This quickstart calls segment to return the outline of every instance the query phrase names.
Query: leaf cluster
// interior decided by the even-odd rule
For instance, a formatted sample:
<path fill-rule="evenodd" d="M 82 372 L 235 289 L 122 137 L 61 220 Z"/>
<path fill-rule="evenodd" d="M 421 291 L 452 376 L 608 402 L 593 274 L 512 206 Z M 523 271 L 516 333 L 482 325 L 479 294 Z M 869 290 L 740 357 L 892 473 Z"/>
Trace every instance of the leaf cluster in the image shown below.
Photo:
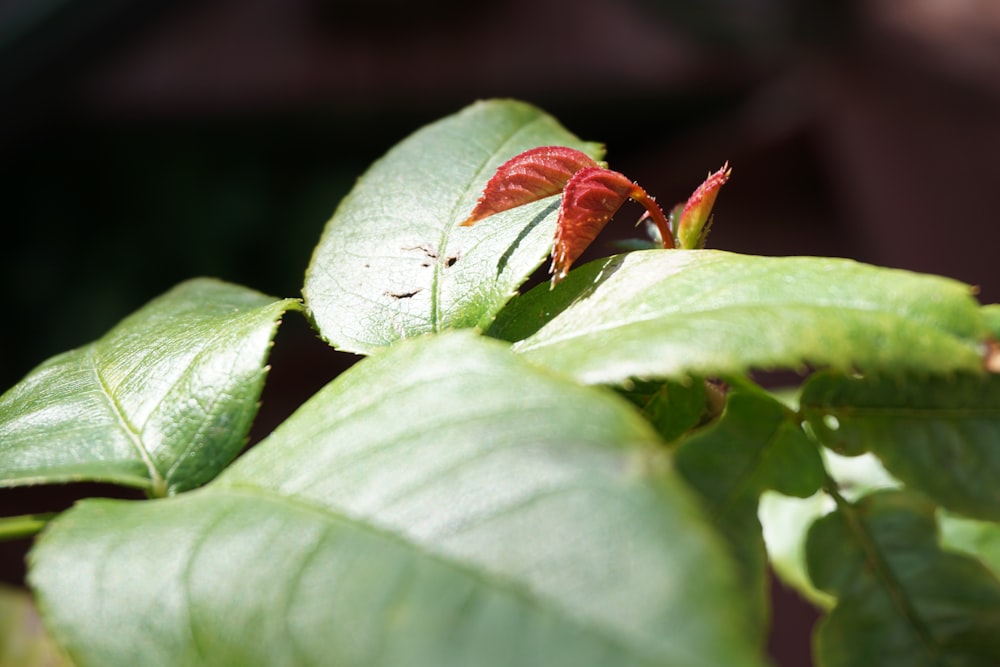
<path fill-rule="evenodd" d="M 99 340 L 44 362 L 0 397 L 0 486 L 102 481 L 144 490 L 147 501 L 87 499 L 58 516 L 0 519 L 0 536 L 17 537 L 44 527 L 30 555 L 29 583 L 46 628 L 74 665 L 645 665 L 762 666 L 770 617 L 767 583 L 770 568 L 827 611 L 813 642 L 818 665 L 1000 665 L 1000 378 L 986 371 L 998 328 L 997 306 L 978 305 L 970 287 L 952 280 L 829 258 L 743 256 L 714 250 L 649 250 L 617 255 L 578 267 L 558 285 L 518 292 L 552 249 L 559 194 L 464 225 L 486 184 L 505 160 L 538 146 L 566 146 L 601 160 L 601 146 L 579 140 L 539 109 L 514 101 L 487 101 L 419 130 L 370 167 L 327 224 L 305 276 L 302 300 L 266 296 L 248 288 L 205 278 L 185 282 L 128 317 Z M 263 441 L 243 451 L 266 378 L 268 355 L 281 317 L 301 312 L 331 347 L 367 356 L 312 397 Z M 759 371 L 797 372 L 797 385 L 778 392 L 753 381 Z"/>

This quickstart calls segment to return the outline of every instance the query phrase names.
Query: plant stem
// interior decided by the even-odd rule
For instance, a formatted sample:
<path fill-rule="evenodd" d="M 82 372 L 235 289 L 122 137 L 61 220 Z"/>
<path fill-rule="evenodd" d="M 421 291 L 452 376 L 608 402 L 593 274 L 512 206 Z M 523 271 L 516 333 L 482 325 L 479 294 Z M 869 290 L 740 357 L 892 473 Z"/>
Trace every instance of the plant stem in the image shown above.
<path fill-rule="evenodd" d="M 0 518 L 0 541 L 8 541 L 30 537 L 40 532 L 57 513 L 30 514 Z"/>

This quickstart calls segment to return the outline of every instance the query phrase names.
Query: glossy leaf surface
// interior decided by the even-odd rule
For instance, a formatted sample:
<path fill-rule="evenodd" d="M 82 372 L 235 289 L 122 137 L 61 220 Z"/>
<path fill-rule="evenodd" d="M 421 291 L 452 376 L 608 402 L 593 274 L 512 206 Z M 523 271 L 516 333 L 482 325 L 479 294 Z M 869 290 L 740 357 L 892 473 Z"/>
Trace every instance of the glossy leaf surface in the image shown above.
<path fill-rule="evenodd" d="M 453 328 L 487 326 L 505 302 L 544 259 L 551 248 L 559 199 L 555 196 L 493 215 L 471 227 L 459 226 L 471 212 L 486 183 L 502 163 L 521 152 L 543 145 L 563 145 L 600 158 L 601 147 L 578 140 L 549 116 L 528 104 L 506 101 L 480 102 L 416 132 L 377 161 L 344 199 L 325 228 L 306 275 L 303 295 L 323 337 L 336 348 L 365 354 L 403 338 Z"/>
<path fill-rule="evenodd" d="M 676 378 L 741 374 L 752 368 L 802 368 L 806 364 L 898 372 L 916 368 L 924 372 L 965 370 L 976 371 L 982 367 L 981 342 L 987 334 L 982 314 L 967 285 L 943 278 L 880 268 L 841 259 L 745 256 L 716 251 L 650 251 L 633 252 L 590 263 L 572 272 L 554 291 L 542 285 L 509 303 L 490 330 L 491 335 L 515 342 L 514 349 L 533 362 L 560 370 L 588 383 L 619 383 L 629 378 Z"/>
<path fill-rule="evenodd" d="M 795 415 L 776 401 L 761 394 L 732 393 L 720 420 L 683 441 L 676 451 L 676 464 L 680 473 L 699 494 L 706 511 L 728 543 L 735 560 L 739 565 L 746 597 L 754 605 L 756 626 L 761 642 L 765 639 L 769 608 L 769 585 L 762 529 L 757 517 L 758 499 L 765 489 L 776 489 L 787 495 L 806 497 L 815 493 L 823 482 L 824 470 L 816 445 L 806 438 Z"/>
<path fill-rule="evenodd" d="M 529 366 L 503 345 L 465 332 L 405 341 L 354 366 L 311 399 L 271 435 L 205 488 L 173 498 L 148 502 L 87 501 L 55 520 L 32 554 L 32 582 L 50 626 L 80 667 L 127 665 L 396 665 L 417 666 L 599 665 L 740 666 L 761 664 L 747 635 L 743 606 L 726 553 L 669 465 L 669 456 L 645 421 L 613 391 L 585 387 Z"/>
<path fill-rule="evenodd" d="M 6 486 L 88 480 L 111 482 L 143 489 L 155 496 L 197 487 L 217 474 L 244 446 L 264 380 L 266 358 L 282 313 L 296 306 L 294 300 L 277 300 L 246 288 L 209 279 L 197 279 L 180 284 L 119 323 L 100 340 L 46 360 L 0 398 L 0 485 Z"/>
<path fill-rule="evenodd" d="M 837 596 L 839 602 L 818 628 L 815 649 L 823 667 L 867 667 L 871 665 L 910 667 L 953 665 L 989 667 L 1000 663 L 1000 583 L 980 562 L 962 555 L 943 551 L 938 544 L 934 505 L 911 493 L 889 491 L 871 495 L 852 505 L 842 505 L 837 511 L 819 520 L 810 530 L 807 545 L 808 570 L 817 586 Z"/>
<path fill-rule="evenodd" d="M 818 373 L 804 387 L 801 400 L 802 409 L 814 433 L 829 447 L 848 455 L 872 451 L 891 474 L 909 486 L 922 491 L 948 509 L 981 519 L 1000 520 L 1000 408 L 1000 376 L 982 374 L 941 377 L 858 378 Z"/>

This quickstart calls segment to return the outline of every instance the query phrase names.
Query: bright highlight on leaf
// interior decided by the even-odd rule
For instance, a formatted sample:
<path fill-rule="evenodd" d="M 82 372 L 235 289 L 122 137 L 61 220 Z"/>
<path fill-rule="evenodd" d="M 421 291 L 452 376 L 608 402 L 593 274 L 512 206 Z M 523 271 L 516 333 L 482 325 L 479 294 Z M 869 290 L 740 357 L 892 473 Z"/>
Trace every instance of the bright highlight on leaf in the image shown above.
<path fill-rule="evenodd" d="M 597 168 L 601 165 L 583 152 L 564 146 L 543 146 L 520 153 L 500 166 L 487 184 L 471 215 L 460 226 L 471 226 L 483 218 L 560 193 L 575 173 L 587 167 Z"/>
<path fill-rule="evenodd" d="M 720 189 L 727 181 L 731 173 L 731 169 L 727 161 L 718 171 L 711 173 L 689 198 L 677 216 L 676 233 L 677 246 L 686 249 L 699 249 L 704 247 L 706 238 L 711 226 L 711 212 Z M 672 211 L 671 218 L 676 217 Z"/>

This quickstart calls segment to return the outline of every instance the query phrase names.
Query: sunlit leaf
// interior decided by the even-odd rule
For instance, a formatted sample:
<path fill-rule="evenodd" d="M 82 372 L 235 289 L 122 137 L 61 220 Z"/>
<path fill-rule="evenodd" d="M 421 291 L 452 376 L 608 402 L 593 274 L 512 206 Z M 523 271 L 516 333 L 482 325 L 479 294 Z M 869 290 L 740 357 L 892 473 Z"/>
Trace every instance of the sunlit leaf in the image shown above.
<path fill-rule="evenodd" d="M 80 667 L 126 665 L 310 664 L 434 666 L 754 666 L 763 663 L 748 636 L 745 606 L 725 552 L 671 466 L 663 444 L 629 404 L 609 390 L 582 386 L 526 364 L 502 344 L 469 334 L 452 333 L 402 343 L 358 363 L 317 394 L 267 438 L 206 487 L 174 498 L 146 502 L 86 501 L 54 521 L 33 550 L 31 581 L 50 627 Z"/>
<path fill-rule="evenodd" d="M 218 473 L 244 447 L 266 374 L 265 361 L 280 318 L 287 309 L 297 307 L 295 300 L 277 300 L 246 288 L 209 279 L 197 279 L 183 283 L 141 308 L 93 343 L 59 355 L 41 364 L 0 398 L 0 486 L 91 480 L 112 482 L 143 489 L 155 496 L 198 487 Z"/>
<path fill-rule="evenodd" d="M 394 147 L 364 174 L 327 224 L 307 271 L 303 294 L 323 338 L 339 349 L 367 354 L 403 338 L 454 328 L 487 327 L 496 313 L 544 259 L 551 248 L 559 199 L 555 196 L 493 215 L 471 227 L 462 226 L 491 176 L 502 163 L 523 151 L 541 146 L 557 145 L 580 150 L 597 159 L 604 149 L 579 140 L 538 109 L 524 103 L 494 100 L 475 104 L 454 115 L 423 128 Z"/>
<path fill-rule="evenodd" d="M 574 271 L 554 290 L 541 286 L 507 304 L 489 334 L 515 342 L 514 349 L 531 361 L 572 375 L 585 382 L 615 384 L 633 377 L 645 379 L 740 375 L 751 369 L 803 368 L 806 364 L 901 373 L 907 370 L 926 372 L 980 371 L 982 363 L 981 343 L 988 333 L 980 309 L 967 286 L 945 278 L 874 267 L 842 259 L 746 256 L 716 251 L 651 250 L 631 253 L 593 262 Z"/>
<path fill-rule="evenodd" d="M 646 206 L 647 214 L 659 225 L 663 240 L 671 238 L 667 220 L 654 200 L 639 186 L 620 173 L 598 167 L 579 170 L 567 184 L 563 196 L 557 225 L 551 270 L 553 286 L 564 279 L 573 264 L 593 241 L 627 199 L 632 199 Z"/>
<path fill-rule="evenodd" d="M 720 189 L 728 180 L 731 174 L 728 162 L 717 171 L 708 175 L 706 179 L 694 192 L 683 206 L 677 215 L 676 234 L 678 247 L 686 249 L 693 249 L 704 248 L 705 240 L 710 228 L 711 212 Z"/>
<path fill-rule="evenodd" d="M 563 146 L 542 146 L 518 154 L 501 165 L 487 183 L 470 216 L 461 224 L 468 227 L 486 217 L 554 195 L 560 195 L 575 173 L 585 168 L 599 166 L 595 160 L 581 151 Z"/>

